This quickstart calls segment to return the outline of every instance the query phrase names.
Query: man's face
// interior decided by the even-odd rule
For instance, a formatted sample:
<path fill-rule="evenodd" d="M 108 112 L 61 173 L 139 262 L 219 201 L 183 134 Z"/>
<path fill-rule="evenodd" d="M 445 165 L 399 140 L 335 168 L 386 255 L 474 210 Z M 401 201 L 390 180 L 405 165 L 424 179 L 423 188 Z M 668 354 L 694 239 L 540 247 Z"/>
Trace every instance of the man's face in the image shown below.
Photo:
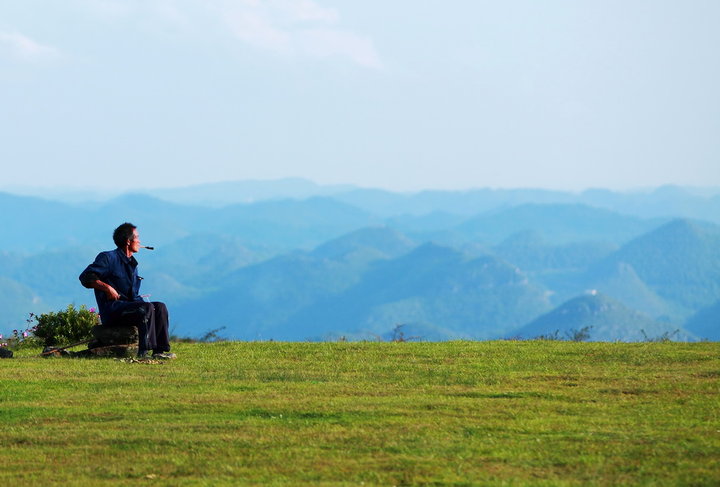
<path fill-rule="evenodd" d="M 129 241 L 129 250 L 134 253 L 138 252 L 141 244 L 139 235 L 136 228 L 133 231 L 133 236 Z"/>

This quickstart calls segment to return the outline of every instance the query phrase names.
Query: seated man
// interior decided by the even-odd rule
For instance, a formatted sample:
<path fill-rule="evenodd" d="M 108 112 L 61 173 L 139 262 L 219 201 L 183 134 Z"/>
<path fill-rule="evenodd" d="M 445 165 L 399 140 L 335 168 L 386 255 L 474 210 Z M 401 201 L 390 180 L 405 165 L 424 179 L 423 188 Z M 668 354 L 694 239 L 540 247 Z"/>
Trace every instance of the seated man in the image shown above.
<path fill-rule="evenodd" d="M 83 286 L 94 289 L 102 324 L 106 326 L 138 326 L 139 338 L 139 357 L 146 357 L 151 349 L 153 358 L 166 359 L 175 358 L 175 354 L 170 353 L 168 312 L 164 302 L 145 302 L 139 294 L 141 278 L 137 271 L 138 262 L 133 256 L 141 247 L 137 227 L 130 223 L 123 223 L 113 232 L 113 239 L 118 248 L 114 250 L 101 252 L 96 258 L 78 277 Z"/>

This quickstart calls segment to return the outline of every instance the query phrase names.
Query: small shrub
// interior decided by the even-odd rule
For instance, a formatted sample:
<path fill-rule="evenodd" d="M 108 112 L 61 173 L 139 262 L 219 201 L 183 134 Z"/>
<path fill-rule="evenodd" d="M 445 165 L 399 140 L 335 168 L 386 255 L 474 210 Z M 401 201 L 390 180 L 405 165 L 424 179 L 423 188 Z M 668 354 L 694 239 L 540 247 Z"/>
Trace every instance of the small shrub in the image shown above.
<path fill-rule="evenodd" d="M 226 341 L 226 339 L 220 336 L 218 333 L 227 327 L 223 326 L 218 328 L 207 331 L 199 340 L 199 342 L 204 343 L 209 343 L 213 342 Z"/>
<path fill-rule="evenodd" d="M 590 332 L 594 326 L 586 326 L 580 329 L 571 329 L 564 332 L 564 337 L 561 335 L 559 330 L 556 330 L 552 333 L 540 335 L 535 337 L 534 340 L 557 341 L 571 341 L 578 342 L 587 341 L 590 337 Z"/>
<path fill-rule="evenodd" d="M 78 309 L 71 304 L 63 311 L 45 313 L 40 315 L 31 315 L 37 322 L 36 326 L 32 329 L 35 337 L 44 340 L 44 345 L 49 346 L 64 345 L 92 338 L 91 331 L 92 327 L 100 324 L 98 315 L 93 308 L 88 309 L 83 305 Z"/>
<path fill-rule="evenodd" d="M 395 342 L 405 342 L 419 340 L 422 338 L 419 336 L 406 336 L 403 329 L 405 325 L 403 324 L 397 324 L 392 331 L 392 336 L 390 341 Z"/>
<path fill-rule="evenodd" d="M 648 336 L 644 329 L 640 329 L 641 333 L 642 333 L 644 342 L 659 343 L 665 343 L 672 342 L 674 337 L 676 337 L 680 332 L 679 328 L 671 332 L 670 331 L 666 331 L 662 334 L 658 336 L 654 337 Z"/>
<path fill-rule="evenodd" d="M 198 338 L 185 336 L 180 336 L 173 333 L 170 334 L 170 339 L 172 342 L 187 343 L 208 343 L 228 341 L 226 338 L 219 335 L 219 332 L 225 329 L 227 327 L 223 326 L 218 328 L 212 329 L 208 331 L 202 336 Z"/>
<path fill-rule="evenodd" d="M 591 326 L 586 326 L 580 329 L 572 329 L 566 332 L 566 336 L 569 341 L 573 341 L 578 342 L 587 341 L 590 337 L 590 332 L 593 327 Z"/>
<path fill-rule="evenodd" d="M 539 335 L 533 338 L 534 340 L 553 341 L 558 341 L 563 339 L 560 335 L 560 330 L 556 330 L 552 333 L 551 333 Z"/>

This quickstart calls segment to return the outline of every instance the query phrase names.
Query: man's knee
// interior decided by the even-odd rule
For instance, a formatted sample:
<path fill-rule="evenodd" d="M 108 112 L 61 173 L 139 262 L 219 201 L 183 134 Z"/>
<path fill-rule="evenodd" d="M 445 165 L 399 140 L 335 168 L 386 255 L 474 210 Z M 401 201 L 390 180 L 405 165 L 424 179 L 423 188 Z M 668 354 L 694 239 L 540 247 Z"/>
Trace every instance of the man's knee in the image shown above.
<path fill-rule="evenodd" d="M 161 302 L 154 302 L 150 303 L 154 306 L 154 309 L 157 314 L 160 314 L 167 315 L 168 311 L 166 306 L 165 303 Z"/>
<path fill-rule="evenodd" d="M 144 302 L 139 302 L 137 308 L 137 312 L 142 313 L 147 317 L 151 316 L 154 311 L 154 307 L 152 303 Z"/>

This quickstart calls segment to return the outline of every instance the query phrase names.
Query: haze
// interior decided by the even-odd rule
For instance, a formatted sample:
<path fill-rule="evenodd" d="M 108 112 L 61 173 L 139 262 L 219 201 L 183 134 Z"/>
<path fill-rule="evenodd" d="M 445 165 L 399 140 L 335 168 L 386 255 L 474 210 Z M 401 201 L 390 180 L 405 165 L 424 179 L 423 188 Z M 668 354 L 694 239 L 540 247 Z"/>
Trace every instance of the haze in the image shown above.
<path fill-rule="evenodd" d="M 622 189 L 670 184 L 705 186 L 720 185 L 720 55 L 720 3 L 713 1 L 457 1 L 193 0 L 11 0 L 0 3 L 0 160 L 3 166 L 0 189 L 20 187 L 91 187 L 98 190 L 172 187 L 217 181 L 303 177 L 325 184 L 345 183 L 401 190 L 483 187 L 536 187 L 577 190 L 590 187 Z"/>

